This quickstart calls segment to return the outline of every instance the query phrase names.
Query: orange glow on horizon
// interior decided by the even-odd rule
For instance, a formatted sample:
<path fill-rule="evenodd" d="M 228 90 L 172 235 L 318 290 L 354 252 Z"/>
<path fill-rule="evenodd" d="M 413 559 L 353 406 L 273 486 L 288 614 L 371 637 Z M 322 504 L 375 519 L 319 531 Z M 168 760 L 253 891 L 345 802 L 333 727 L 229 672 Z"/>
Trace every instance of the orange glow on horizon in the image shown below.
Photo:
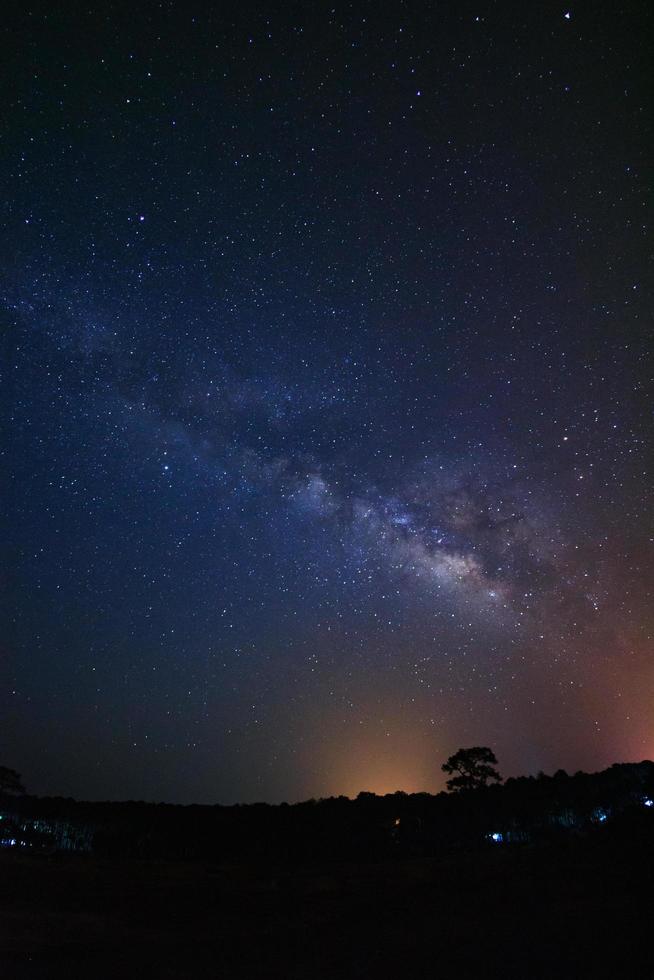
<path fill-rule="evenodd" d="M 330 766 L 331 774 L 328 791 L 329 795 L 344 795 L 354 798 L 361 792 L 371 792 L 381 796 L 399 791 L 408 793 L 427 792 L 433 793 L 443 788 L 437 753 L 422 734 L 404 732 L 393 738 L 368 736 L 357 739 L 345 752 L 339 753 Z"/>

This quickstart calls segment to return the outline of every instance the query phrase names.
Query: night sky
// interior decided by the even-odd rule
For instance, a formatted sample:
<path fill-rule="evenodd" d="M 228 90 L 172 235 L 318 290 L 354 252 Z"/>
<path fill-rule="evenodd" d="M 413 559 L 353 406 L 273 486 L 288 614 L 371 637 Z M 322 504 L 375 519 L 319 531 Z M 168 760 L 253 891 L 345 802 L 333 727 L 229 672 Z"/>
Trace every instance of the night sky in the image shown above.
<path fill-rule="evenodd" d="M 654 756 L 651 242 L 650 3 L 214 4 L 163 3 L 22 5 L 3 27 L 2 248 L 5 446 L 3 652 L 0 667 L 0 762 L 19 770 L 31 792 L 89 798 L 221 803 L 443 789 L 442 762 L 461 745 L 490 745 L 504 775 L 598 768 Z"/>

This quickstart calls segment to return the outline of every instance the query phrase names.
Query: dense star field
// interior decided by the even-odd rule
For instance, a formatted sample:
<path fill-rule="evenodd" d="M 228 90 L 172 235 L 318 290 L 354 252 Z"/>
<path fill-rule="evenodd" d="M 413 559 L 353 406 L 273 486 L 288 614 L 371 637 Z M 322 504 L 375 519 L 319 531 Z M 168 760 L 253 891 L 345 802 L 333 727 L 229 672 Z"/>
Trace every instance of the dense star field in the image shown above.
<path fill-rule="evenodd" d="M 0 696 L 2 763 L 20 770 L 30 791 L 81 797 L 227 803 L 444 787 L 441 763 L 461 745 L 492 745 L 504 775 L 603 766 L 654 757 L 651 244 L 649 233 L 652 146 L 648 72 L 651 5 L 523 3 L 165 4 L 27 5 L 3 25 L 7 94 L 2 158 L 5 384 L 5 601 Z"/>

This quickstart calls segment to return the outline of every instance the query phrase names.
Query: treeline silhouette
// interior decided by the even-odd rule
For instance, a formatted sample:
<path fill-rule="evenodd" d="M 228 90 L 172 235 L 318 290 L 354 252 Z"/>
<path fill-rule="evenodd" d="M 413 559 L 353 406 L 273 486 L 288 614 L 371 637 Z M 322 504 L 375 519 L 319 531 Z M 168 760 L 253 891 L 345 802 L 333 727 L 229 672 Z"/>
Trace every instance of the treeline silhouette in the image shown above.
<path fill-rule="evenodd" d="M 304 862 L 314 860 L 376 860 L 413 855 L 433 856 L 449 850 L 546 841 L 591 834 L 651 834 L 654 823 L 654 762 L 646 761 L 633 764 L 616 764 L 599 773 L 568 775 L 562 770 L 551 776 L 509 778 L 505 783 L 452 793 L 395 793 L 382 796 L 364 792 L 353 800 L 343 796 L 291 804 L 256 804 L 224 806 L 154 804 L 139 802 L 89 802 L 3 793 L 0 797 L 2 843 L 33 850 L 89 850 L 99 856 L 147 859 Z"/>

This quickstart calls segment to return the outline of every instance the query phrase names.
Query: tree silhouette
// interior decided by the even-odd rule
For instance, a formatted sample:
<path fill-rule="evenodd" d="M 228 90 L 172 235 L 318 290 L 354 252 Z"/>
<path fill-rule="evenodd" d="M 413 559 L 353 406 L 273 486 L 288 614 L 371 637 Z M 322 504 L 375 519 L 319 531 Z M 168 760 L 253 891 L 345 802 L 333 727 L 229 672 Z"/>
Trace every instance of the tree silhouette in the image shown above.
<path fill-rule="evenodd" d="M 21 780 L 20 774 L 14 770 L 0 765 L 0 794 L 22 795 L 26 792 Z"/>
<path fill-rule="evenodd" d="M 493 766 L 497 765 L 497 759 L 489 747 L 479 747 L 461 748 L 442 765 L 442 770 L 452 776 L 446 783 L 448 790 L 453 791 L 469 790 L 484 787 L 490 779 L 499 783 L 503 779 Z"/>

